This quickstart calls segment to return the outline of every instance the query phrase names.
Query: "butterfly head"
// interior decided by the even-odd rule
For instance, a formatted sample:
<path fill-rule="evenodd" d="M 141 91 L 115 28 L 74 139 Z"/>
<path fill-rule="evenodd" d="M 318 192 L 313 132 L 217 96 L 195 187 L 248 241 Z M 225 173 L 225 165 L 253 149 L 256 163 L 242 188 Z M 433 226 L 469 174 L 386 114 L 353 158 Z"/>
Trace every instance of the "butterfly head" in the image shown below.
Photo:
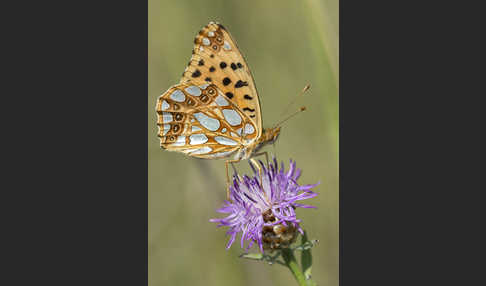
<path fill-rule="evenodd" d="M 276 127 L 263 129 L 262 135 L 260 140 L 261 140 L 262 145 L 271 144 L 272 144 L 277 140 L 280 133 L 281 127 L 279 126 Z"/>

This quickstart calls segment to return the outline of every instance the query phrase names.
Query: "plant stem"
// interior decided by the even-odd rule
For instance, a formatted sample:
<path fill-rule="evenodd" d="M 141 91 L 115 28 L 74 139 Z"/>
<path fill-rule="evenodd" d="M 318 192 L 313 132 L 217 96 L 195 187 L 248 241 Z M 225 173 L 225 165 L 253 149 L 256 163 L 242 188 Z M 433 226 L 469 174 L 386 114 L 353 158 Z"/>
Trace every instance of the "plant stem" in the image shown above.
<path fill-rule="evenodd" d="M 286 265 L 291 271 L 300 286 L 307 286 L 307 283 L 303 273 L 302 272 L 296 260 L 294 255 L 293 250 L 292 250 L 288 248 L 285 248 L 281 250 L 283 259 L 284 259 Z"/>

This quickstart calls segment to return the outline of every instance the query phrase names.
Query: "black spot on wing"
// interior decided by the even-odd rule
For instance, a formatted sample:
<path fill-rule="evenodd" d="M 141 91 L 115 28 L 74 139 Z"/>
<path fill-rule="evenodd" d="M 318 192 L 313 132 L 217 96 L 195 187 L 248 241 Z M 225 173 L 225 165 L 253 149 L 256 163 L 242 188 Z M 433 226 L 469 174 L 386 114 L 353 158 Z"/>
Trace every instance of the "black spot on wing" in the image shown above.
<path fill-rule="evenodd" d="M 201 73 L 197 68 L 196 71 L 192 73 L 192 77 L 195 78 L 200 76 L 201 74 Z"/>
<path fill-rule="evenodd" d="M 227 65 L 223 60 L 220 64 L 220 68 L 223 69 L 227 67 Z"/>
<path fill-rule="evenodd" d="M 198 64 L 199 66 L 203 66 L 204 64 L 204 60 L 202 59 L 200 60 L 199 60 Z"/>
<path fill-rule="evenodd" d="M 244 110 L 242 111 L 247 111 L 254 112 L 255 110 L 256 109 L 252 109 L 248 107 L 246 107 L 242 109 Z"/>
<path fill-rule="evenodd" d="M 254 98 L 252 97 L 247 94 L 245 94 L 244 97 L 244 99 L 251 100 Z"/>
<path fill-rule="evenodd" d="M 242 68 L 243 66 L 239 61 L 237 64 L 238 68 Z"/>
<path fill-rule="evenodd" d="M 225 77 L 222 82 L 225 86 L 229 85 L 231 82 L 231 80 L 227 77 Z"/>
<path fill-rule="evenodd" d="M 256 116 L 254 115 L 249 115 L 249 117 L 254 118 Z"/>
<path fill-rule="evenodd" d="M 224 94 L 229 98 L 232 99 L 234 95 L 232 94 L 234 93 L 228 92 Z"/>
<path fill-rule="evenodd" d="M 214 72 L 215 70 L 215 69 L 212 65 L 209 70 L 210 72 Z"/>
<path fill-rule="evenodd" d="M 235 88 L 240 88 L 244 86 L 248 86 L 248 83 L 245 81 L 237 80 L 239 81 L 235 84 Z"/>
<path fill-rule="evenodd" d="M 210 82 L 213 80 L 209 77 L 207 77 L 206 76 L 205 81 Z"/>
<path fill-rule="evenodd" d="M 230 65 L 233 70 L 236 70 L 237 69 L 237 65 L 235 63 L 231 63 L 231 65 Z"/>

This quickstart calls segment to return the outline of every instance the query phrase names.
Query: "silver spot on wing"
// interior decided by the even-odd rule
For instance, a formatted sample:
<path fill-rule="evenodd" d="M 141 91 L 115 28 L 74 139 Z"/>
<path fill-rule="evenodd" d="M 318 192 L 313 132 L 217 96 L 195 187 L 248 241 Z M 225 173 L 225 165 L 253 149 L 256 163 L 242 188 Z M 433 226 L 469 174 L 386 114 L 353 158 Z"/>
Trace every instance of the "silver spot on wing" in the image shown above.
<path fill-rule="evenodd" d="M 165 136 L 166 134 L 170 129 L 170 125 L 168 124 L 164 124 L 163 127 L 163 134 L 161 134 Z"/>
<path fill-rule="evenodd" d="M 221 95 L 218 95 L 215 100 L 216 103 L 220 106 L 228 106 L 229 104 L 227 100 Z"/>
<path fill-rule="evenodd" d="M 226 50 L 231 50 L 231 48 L 230 44 L 226 41 L 224 41 L 223 49 L 224 48 Z"/>
<path fill-rule="evenodd" d="M 161 110 L 166 110 L 171 106 L 165 101 L 167 100 L 163 100 L 161 108 L 163 109 Z"/>
<path fill-rule="evenodd" d="M 170 145 L 173 146 L 184 146 L 185 144 L 185 136 L 178 136 L 177 141 Z"/>
<path fill-rule="evenodd" d="M 173 118 L 171 113 L 167 112 L 163 112 L 163 122 L 166 123 L 172 122 Z"/>
<path fill-rule="evenodd" d="M 189 154 L 192 154 L 190 155 L 197 154 L 204 154 L 208 153 L 212 151 L 212 148 L 207 146 L 197 149 Z"/>
<path fill-rule="evenodd" d="M 185 100 L 185 96 L 183 92 L 179 90 L 177 90 L 173 92 L 170 96 L 171 99 L 178 102 L 184 102 Z"/>
<path fill-rule="evenodd" d="M 211 158 L 220 158 L 227 157 L 236 151 L 234 151 L 234 150 L 232 151 L 220 152 L 212 154 L 207 157 Z"/>
<path fill-rule="evenodd" d="M 212 118 L 208 116 L 203 113 L 195 113 L 194 116 L 200 123 L 202 126 L 211 131 L 215 131 L 219 129 L 220 125 L 220 124 L 219 120 Z"/>
<path fill-rule="evenodd" d="M 242 119 L 238 113 L 235 110 L 231 109 L 223 109 L 223 111 L 222 111 L 225 118 L 228 123 L 233 126 L 237 126 L 237 125 L 241 124 Z"/>
<path fill-rule="evenodd" d="M 185 87 L 185 91 L 191 95 L 196 97 L 201 95 L 201 91 L 199 87 L 195 86 L 190 86 L 186 88 Z"/>
<path fill-rule="evenodd" d="M 244 133 L 247 134 L 251 134 L 255 132 L 255 130 L 252 124 L 248 123 L 245 126 Z"/>
<path fill-rule="evenodd" d="M 228 145 L 233 146 L 238 145 L 238 142 L 235 141 L 226 137 L 220 136 L 215 136 L 214 139 L 219 143 L 223 145 Z"/>
<path fill-rule="evenodd" d="M 190 143 L 191 145 L 195 145 L 202 144 L 208 141 L 208 138 L 203 134 L 194 134 L 190 136 Z"/>

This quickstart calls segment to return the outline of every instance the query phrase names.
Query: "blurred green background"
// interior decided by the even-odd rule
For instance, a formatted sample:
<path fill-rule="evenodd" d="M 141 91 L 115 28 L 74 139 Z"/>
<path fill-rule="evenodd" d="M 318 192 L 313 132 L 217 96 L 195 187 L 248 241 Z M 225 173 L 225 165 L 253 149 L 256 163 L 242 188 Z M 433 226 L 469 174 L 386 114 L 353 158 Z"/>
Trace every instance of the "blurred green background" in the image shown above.
<path fill-rule="evenodd" d="M 299 1 L 231 1 L 227 0 L 185 1 L 149 0 L 148 45 L 148 172 L 148 255 L 149 285 L 295 285 L 294 279 L 286 268 L 276 265 L 271 266 L 237 258 L 242 251 L 236 242 L 229 251 L 224 249 L 228 239 L 223 228 L 218 228 L 208 219 L 222 216 L 215 212 L 225 198 L 225 169 L 223 160 L 206 160 L 191 158 L 179 153 L 163 151 L 158 144 L 155 107 L 157 97 L 179 81 L 182 73 L 191 56 L 193 40 L 201 28 L 212 20 L 222 23 L 232 34 L 252 71 L 260 97 L 264 126 L 268 127 L 280 120 L 282 111 L 308 82 L 311 88 L 306 95 L 298 100 L 291 110 L 305 105 L 308 110 L 285 123 L 275 149 L 270 146 L 264 150 L 277 153 L 278 159 L 287 162 L 291 158 L 297 161 L 297 166 L 303 169 L 300 184 L 322 182 L 315 190 L 320 196 L 308 201 L 318 209 L 298 209 L 297 214 L 312 239 L 319 239 L 320 243 L 313 250 L 313 277 L 319 285 L 337 286 L 339 269 L 338 184 L 338 18 L 339 5 L 338 0 L 319 1 L 315 0 Z M 236 165 L 240 173 L 248 170 L 247 161 Z"/>

